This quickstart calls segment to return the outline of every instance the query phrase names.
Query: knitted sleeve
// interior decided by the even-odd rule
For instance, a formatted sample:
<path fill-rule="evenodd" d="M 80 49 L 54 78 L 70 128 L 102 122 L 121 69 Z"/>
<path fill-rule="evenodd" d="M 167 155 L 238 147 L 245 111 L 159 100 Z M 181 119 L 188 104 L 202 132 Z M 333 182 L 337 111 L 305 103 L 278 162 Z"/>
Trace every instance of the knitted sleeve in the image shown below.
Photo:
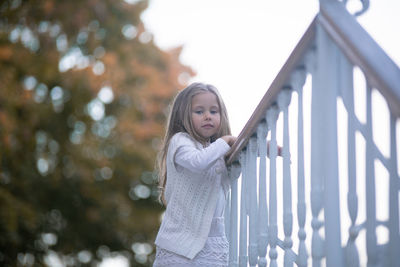
<path fill-rule="evenodd" d="M 175 140 L 176 144 L 174 153 L 173 157 L 175 164 L 188 169 L 194 172 L 202 172 L 206 170 L 212 166 L 216 161 L 222 157 L 229 151 L 230 147 L 224 140 L 220 138 L 215 141 L 205 148 L 199 147 L 193 142 L 188 135 L 182 135 Z"/>

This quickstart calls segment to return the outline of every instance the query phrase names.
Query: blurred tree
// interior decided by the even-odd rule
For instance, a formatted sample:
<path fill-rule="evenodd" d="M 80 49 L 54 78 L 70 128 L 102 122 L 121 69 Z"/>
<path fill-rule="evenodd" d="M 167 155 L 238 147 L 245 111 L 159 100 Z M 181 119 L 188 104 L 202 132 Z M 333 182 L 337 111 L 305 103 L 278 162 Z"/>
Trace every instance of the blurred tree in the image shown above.
<path fill-rule="evenodd" d="M 0 266 L 44 266 L 61 259 L 67 266 L 88 266 L 118 252 L 128 258 L 132 266 L 149 266 L 154 255 L 153 241 L 158 228 L 162 207 L 156 202 L 157 190 L 152 172 L 156 153 L 165 122 L 165 112 L 172 97 L 194 74 L 192 70 L 179 62 L 180 48 L 164 52 L 153 44 L 151 33 L 147 32 L 139 16 L 147 6 L 147 2 L 138 0 L 70 0 L 9 0 L 0 2 Z"/>

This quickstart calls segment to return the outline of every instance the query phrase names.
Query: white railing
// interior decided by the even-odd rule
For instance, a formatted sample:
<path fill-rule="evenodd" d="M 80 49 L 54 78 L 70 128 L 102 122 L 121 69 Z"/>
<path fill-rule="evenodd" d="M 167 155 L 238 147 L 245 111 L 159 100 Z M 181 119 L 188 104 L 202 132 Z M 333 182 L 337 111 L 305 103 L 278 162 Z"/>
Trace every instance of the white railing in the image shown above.
<path fill-rule="evenodd" d="M 320 11 L 292 53 L 239 136 L 227 159 L 232 185 L 225 216 L 227 233 L 230 243 L 229 266 L 236 266 L 376 266 L 400 266 L 399 203 L 400 185 L 398 159 L 400 129 L 399 125 L 400 111 L 400 70 L 345 9 L 342 2 L 332 1 L 320 1 Z M 377 136 L 381 123 L 386 121 L 388 136 Z M 363 112 L 365 118 L 357 113 L 359 101 L 366 103 Z M 384 99 L 384 106 L 379 106 L 374 99 Z M 359 69 L 365 76 L 364 82 L 357 75 Z M 282 157 L 278 157 L 278 143 L 282 148 Z M 384 139 L 388 145 L 382 147 L 380 139 Z M 364 91 L 364 100 L 358 94 Z M 385 104 L 388 111 L 385 118 Z"/>

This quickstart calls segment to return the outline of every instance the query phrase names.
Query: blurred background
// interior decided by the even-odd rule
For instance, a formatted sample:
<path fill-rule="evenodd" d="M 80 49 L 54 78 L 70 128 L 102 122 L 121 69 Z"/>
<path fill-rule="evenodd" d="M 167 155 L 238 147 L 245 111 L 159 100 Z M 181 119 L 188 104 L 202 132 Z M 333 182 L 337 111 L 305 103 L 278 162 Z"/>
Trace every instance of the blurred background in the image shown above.
<path fill-rule="evenodd" d="M 153 173 L 156 150 L 164 131 L 165 113 L 171 99 L 194 74 L 192 69 L 179 63 L 180 48 L 163 51 L 153 43 L 151 34 L 146 31 L 140 16 L 149 4 L 145 1 L 125 1 L 103 0 L 75 1 L 49 0 L 32 1 L 24 0 L 0 1 L 0 232 L 0 266 L 92 266 L 108 258 L 123 256 L 133 266 L 149 266 L 154 253 L 153 242 L 158 229 L 162 208 L 157 202 L 157 188 Z"/>
<path fill-rule="evenodd" d="M 318 11 L 318 1 L 208 0 L 75 0 L 71 1 L 51 0 L 1 0 L 0 8 L 0 266 L 151 266 L 155 251 L 153 243 L 159 226 L 163 208 L 157 203 L 157 189 L 154 168 L 156 154 L 163 134 L 169 103 L 178 91 L 190 82 L 196 80 L 214 84 L 219 88 L 228 108 L 234 135 L 238 134 L 303 33 Z M 370 9 L 359 21 L 399 65 L 400 60 L 398 26 L 400 26 L 399 5 L 395 0 L 372 1 Z M 360 8 L 356 2 L 354 9 Z"/>

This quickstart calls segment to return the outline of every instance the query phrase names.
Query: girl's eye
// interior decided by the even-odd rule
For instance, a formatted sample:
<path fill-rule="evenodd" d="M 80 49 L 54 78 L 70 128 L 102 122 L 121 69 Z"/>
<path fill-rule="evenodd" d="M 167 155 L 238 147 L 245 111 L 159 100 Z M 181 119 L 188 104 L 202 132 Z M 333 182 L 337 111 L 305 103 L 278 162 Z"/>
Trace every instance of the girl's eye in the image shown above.
<path fill-rule="evenodd" d="M 194 112 L 197 114 L 202 114 L 204 112 L 200 110 L 198 110 Z"/>
<path fill-rule="evenodd" d="M 209 113 L 213 114 L 217 114 L 219 112 L 217 110 L 213 110 Z"/>

